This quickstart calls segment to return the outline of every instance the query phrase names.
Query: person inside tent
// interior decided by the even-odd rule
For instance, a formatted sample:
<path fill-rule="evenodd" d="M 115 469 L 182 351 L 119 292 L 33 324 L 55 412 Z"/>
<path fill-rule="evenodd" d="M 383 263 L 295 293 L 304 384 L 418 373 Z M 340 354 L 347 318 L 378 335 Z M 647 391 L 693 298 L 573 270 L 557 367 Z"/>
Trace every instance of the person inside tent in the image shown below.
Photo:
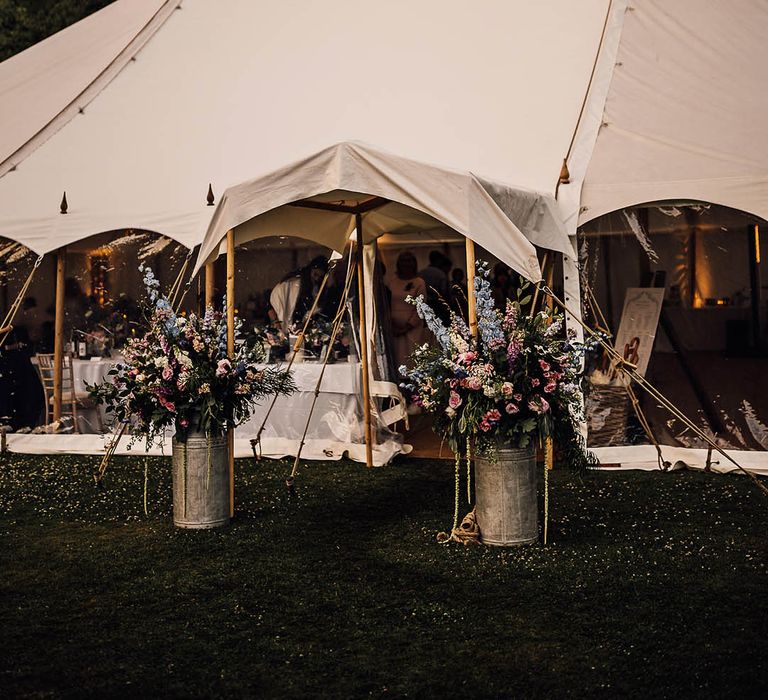
<path fill-rule="evenodd" d="M 290 274 L 274 287 L 270 295 L 270 318 L 279 329 L 282 335 L 286 336 L 291 332 L 301 327 L 312 306 L 328 267 L 328 259 L 323 256 L 317 256 L 309 264 Z"/>
<path fill-rule="evenodd" d="M 450 290 L 449 276 L 452 266 L 451 260 L 440 251 L 434 250 L 429 253 L 429 265 L 418 273 L 419 277 L 424 280 L 426 287 L 426 298 L 427 302 L 444 322 L 448 322 L 448 310 L 446 306 L 449 300 Z"/>
<path fill-rule="evenodd" d="M 404 251 L 398 256 L 396 264 L 396 277 L 390 281 L 391 299 L 391 306 L 390 315 L 396 367 L 404 365 L 416 346 L 424 342 L 425 334 L 423 322 L 419 317 L 415 306 L 407 301 L 408 297 L 426 296 L 427 289 L 425 282 L 418 274 L 417 262 L 415 257 L 410 251 Z"/>
<path fill-rule="evenodd" d="M 44 408 L 43 390 L 36 370 L 30 361 L 35 351 L 32 331 L 37 304 L 33 297 L 26 297 L 23 302 L 22 308 L 8 334 L 4 346 L 0 352 L 0 414 L 4 423 L 9 424 L 14 431 L 28 430 L 36 425 Z"/>
<path fill-rule="evenodd" d="M 456 267 L 452 270 L 451 277 L 450 300 L 450 304 L 453 311 L 465 319 L 468 317 L 467 300 L 467 285 L 463 268 Z"/>

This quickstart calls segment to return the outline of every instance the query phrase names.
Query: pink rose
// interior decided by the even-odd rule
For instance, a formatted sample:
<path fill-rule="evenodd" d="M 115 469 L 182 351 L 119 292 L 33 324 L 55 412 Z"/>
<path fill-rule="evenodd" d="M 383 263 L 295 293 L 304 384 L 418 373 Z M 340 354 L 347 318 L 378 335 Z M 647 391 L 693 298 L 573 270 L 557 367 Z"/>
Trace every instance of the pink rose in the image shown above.
<path fill-rule="evenodd" d="M 545 393 L 552 393 L 556 388 L 556 382 L 552 381 L 550 381 L 545 385 L 544 389 Z"/>
<path fill-rule="evenodd" d="M 540 385 L 540 380 L 537 378 L 532 378 L 531 381 L 532 386 L 536 387 Z"/>
<path fill-rule="evenodd" d="M 160 404 L 170 412 L 173 413 L 177 410 L 174 403 L 169 401 L 161 396 L 159 399 Z"/>
<path fill-rule="evenodd" d="M 546 399 L 540 396 L 536 396 L 529 401 L 528 406 L 532 411 L 538 414 L 546 413 L 549 410 L 550 406 Z"/>
<path fill-rule="evenodd" d="M 449 397 L 449 407 L 454 409 L 458 408 L 462 404 L 462 400 L 459 394 L 454 391 L 451 391 Z"/>
<path fill-rule="evenodd" d="M 480 424 L 480 426 L 479 426 L 482 431 L 487 432 L 491 430 L 492 426 L 487 420 L 483 420 Z"/>
<path fill-rule="evenodd" d="M 498 422 L 501 418 L 501 412 L 497 409 L 492 409 L 486 413 L 485 419 L 492 422 Z"/>
<path fill-rule="evenodd" d="M 460 354 L 458 358 L 460 362 L 466 365 L 467 364 L 471 363 L 471 361 L 475 359 L 476 353 L 472 351 L 468 351 Z"/>
<path fill-rule="evenodd" d="M 540 368 L 545 372 L 548 372 L 550 369 L 550 364 L 545 361 L 541 359 L 539 361 Z"/>
<path fill-rule="evenodd" d="M 166 366 L 162 371 L 162 378 L 167 381 L 173 378 L 173 370 L 170 366 Z"/>
<path fill-rule="evenodd" d="M 511 396 L 513 392 L 513 384 L 510 382 L 504 382 L 502 386 L 502 394 L 507 397 Z"/>
<path fill-rule="evenodd" d="M 524 399 L 523 398 L 522 394 L 518 393 L 517 393 L 513 395 L 514 400 L 518 402 L 520 402 Z"/>
<path fill-rule="evenodd" d="M 507 403 L 505 409 L 508 414 L 512 415 L 518 413 L 520 409 L 519 408 L 516 404 L 512 403 Z"/>
<path fill-rule="evenodd" d="M 470 377 L 467 381 L 467 387 L 472 390 L 477 391 L 482 388 L 482 384 L 481 380 L 477 377 Z"/>
<path fill-rule="evenodd" d="M 231 364 L 229 359 L 225 358 L 218 361 L 217 368 L 215 373 L 217 377 L 223 377 L 229 372 L 231 368 Z"/>

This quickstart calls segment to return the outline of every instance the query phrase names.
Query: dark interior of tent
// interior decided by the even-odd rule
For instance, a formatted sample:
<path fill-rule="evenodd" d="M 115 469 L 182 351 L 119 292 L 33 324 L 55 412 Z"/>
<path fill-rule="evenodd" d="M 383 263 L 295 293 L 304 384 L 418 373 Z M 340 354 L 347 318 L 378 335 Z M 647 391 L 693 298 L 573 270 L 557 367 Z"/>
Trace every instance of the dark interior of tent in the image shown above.
<path fill-rule="evenodd" d="M 147 231 L 127 230 L 95 235 L 65 249 L 64 351 L 80 361 L 115 360 L 127 338 L 142 332 L 141 304 L 146 295 L 140 265 L 151 267 L 164 292 L 173 288 L 189 251 L 170 239 Z M 419 275 L 443 274 L 446 286 L 439 294 L 427 285 L 433 303 L 446 312 L 449 308 L 466 317 L 466 239 L 449 228 L 383 235 L 370 248 L 373 260 L 369 268 L 376 356 L 370 360 L 373 378 L 397 385 L 402 381 L 397 367 L 405 360 L 394 346 L 393 321 L 390 315 L 393 285 L 401 258 L 412 256 Z M 26 291 L 3 355 L 4 368 L 0 391 L 0 417 L 15 431 L 35 430 L 43 432 L 48 421 L 44 406 L 51 398 L 37 374 L 37 356 L 52 353 L 56 268 L 56 255 L 45 256 Z M 235 308 L 249 340 L 260 339 L 269 362 L 285 362 L 291 357 L 291 338 L 279 338 L 270 301 L 272 291 L 282 282 L 300 275 L 319 258 L 329 259 L 333 251 L 303 238 L 276 236 L 246 242 L 235 249 Z M 360 361 L 359 318 L 354 264 L 343 326 L 332 347 L 327 347 L 331 319 L 338 305 L 350 262 L 351 244 L 334 264 L 314 322 L 309 327 L 300 361 L 319 364 L 329 352 L 329 363 Z M 430 418 L 410 409 L 408 417 L 388 425 L 379 420 L 375 425 L 380 442 L 399 432 L 419 457 L 451 456 L 432 432 Z M 17 243 L 6 241 L 0 246 L 0 305 L 6 312 L 34 266 L 36 255 Z M 490 281 L 499 305 L 514 295 L 523 278 L 478 245 L 475 258 L 487 263 Z M 204 309 L 205 273 L 200 274 L 180 294 L 179 308 L 185 313 Z M 226 256 L 221 256 L 213 262 L 213 303 L 221 309 L 226 283 Z M 554 289 L 561 289 L 562 272 L 558 257 L 538 251 L 542 266 Z M 93 410 L 80 410 L 76 432 L 95 433 L 105 429 Z M 392 401 L 378 397 L 378 408 L 385 411 Z M 425 331 L 421 341 L 430 341 Z"/>
<path fill-rule="evenodd" d="M 760 367 L 768 346 L 768 324 L 759 263 L 768 253 L 768 236 L 760 237 L 762 221 L 740 211 L 706 203 L 666 202 L 630 208 L 594 219 L 579 230 L 581 280 L 584 321 L 620 342 L 628 332 L 633 337 L 616 348 L 630 360 L 642 335 L 647 355 L 645 377 L 724 447 L 758 450 L 768 448 L 768 405 Z M 153 233 L 129 230 L 99 234 L 67 248 L 64 333 L 69 353 L 82 359 L 112 354 L 141 327 L 140 302 L 144 295 L 140 263 L 150 266 L 165 291 L 171 288 L 182 268 L 188 251 L 173 241 Z M 374 378 L 399 385 L 398 358 L 389 311 L 400 256 L 412 254 L 420 274 L 429 275 L 430 264 L 441 266 L 448 284 L 440 304 L 466 314 L 466 263 L 464 238 L 450 229 L 383 235 L 374 246 L 371 270 L 376 356 L 371 365 Z M 0 397 L 0 416 L 14 430 L 44 426 L 46 395 L 29 358 L 52 352 L 56 256 L 46 256 L 26 292 L 4 350 Z M 277 340 L 270 311 L 270 292 L 282 281 L 298 274 L 320 256 L 329 259 L 331 251 L 306 239 L 274 236 L 238 245 L 236 259 L 236 309 L 247 335 L 260 338 L 271 362 L 285 361 L 290 352 L 288 340 Z M 700 448 L 704 444 L 654 398 L 636 391 L 641 417 L 634 408 L 623 379 L 602 356 L 592 359 L 587 386 L 589 444 L 594 447 L 658 443 Z M 330 274 L 317 322 L 312 324 L 301 360 L 319 362 L 349 263 L 349 246 Z M 6 312 L 32 269 L 36 256 L 19 244 L 6 240 L 0 247 L 0 305 Z M 400 431 L 416 455 L 433 456 L 445 453 L 432 433 L 429 418 L 412 411 L 408 418 L 391 425 L 378 424 L 379 438 Z M 360 356 L 355 282 L 351 285 L 344 325 L 332 348 L 325 348 L 331 363 L 354 361 Z M 487 262 L 498 303 L 515 292 L 521 278 L 480 247 L 476 258 Z M 636 289 L 652 289 L 659 306 L 647 329 L 633 330 L 642 311 L 630 298 Z M 201 274 L 184 290 L 181 309 L 200 311 L 205 301 Z M 560 257 L 539 251 L 543 273 L 557 293 L 562 277 Z M 224 256 L 214 262 L 214 303 L 221 305 L 225 283 Z M 98 432 L 97 420 L 82 411 L 79 431 Z"/>
<path fill-rule="evenodd" d="M 738 449 L 768 449 L 768 402 L 765 391 L 764 366 L 768 336 L 764 279 L 760 275 L 761 260 L 768 254 L 768 244 L 761 219 L 733 209 L 701 202 L 660 202 L 626 209 L 594 219 L 580 230 L 579 243 L 582 268 L 582 299 L 587 321 L 616 337 L 617 350 L 626 357 L 638 357 L 633 323 L 642 325 L 643 306 L 633 306 L 633 288 L 656 289 L 660 302 L 648 350 L 647 379 L 722 446 Z M 649 436 L 635 413 L 620 377 L 607 378 L 600 360 L 590 370 L 588 410 L 591 446 L 644 444 L 655 438 L 660 444 L 707 447 L 655 399 L 638 390 L 641 411 L 647 416 L 654 437 Z M 629 334 L 617 339 L 622 322 Z"/>
<path fill-rule="evenodd" d="M 127 338 L 141 332 L 142 324 L 141 304 L 144 294 L 140 265 L 145 264 L 153 269 L 163 289 L 171 286 L 187 255 L 187 249 L 168 238 L 148 231 L 123 230 L 94 235 L 67 247 L 64 255 L 65 273 L 63 294 L 65 354 L 79 360 L 107 360 L 123 347 Z M 12 329 L 4 340 L 0 360 L 0 422 L 16 432 L 43 430 L 51 420 L 45 406 L 52 407 L 52 390 L 39 374 L 38 356 L 53 356 L 57 258 L 56 254 L 44 256 L 24 291 L 24 285 L 35 267 L 37 256 L 27 248 L 15 242 L 4 240 L 0 242 L 0 308 L 4 317 L 21 292 L 20 304 L 12 322 Z M 86 433 L 99 432 L 105 427 L 97 420 L 95 409 L 81 411 L 69 430 Z M 195 303 L 195 290 L 189 290 L 187 302 Z"/>

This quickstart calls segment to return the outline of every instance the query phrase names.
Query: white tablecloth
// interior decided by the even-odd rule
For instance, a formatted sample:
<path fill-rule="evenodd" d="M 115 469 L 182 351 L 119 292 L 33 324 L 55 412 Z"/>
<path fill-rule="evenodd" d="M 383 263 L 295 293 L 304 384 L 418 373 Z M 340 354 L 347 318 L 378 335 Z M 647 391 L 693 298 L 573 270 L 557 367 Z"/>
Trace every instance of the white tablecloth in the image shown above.
<path fill-rule="evenodd" d="M 86 384 L 91 385 L 103 381 L 106 377 L 109 370 L 115 363 L 120 361 L 120 358 L 100 358 L 96 360 L 91 360 L 73 359 L 72 363 L 74 386 L 77 393 L 87 392 Z"/>
<path fill-rule="evenodd" d="M 359 363 L 341 362 L 327 365 L 309 426 L 302 454 L 305 459 L 339 459 L 345 454 L 356 461 L 365 461 L 364 428 L 361 380 L 361 367 Z M 265 457 L 279 457 L 295 455 L 301 440 L 310 411 L 322 365 L 316 361 L 293 364 L 292 372 L 297 391 L 291 396 L 278 398 L 262 433 L 260 451 Z M 388 428 L 385 421 L 392 420 L 392 416 L 382 417 L 378 400 L 373 413 L 374 464 L 386 464 L 397 454 L 410 452 L 411 447 L 403 444 L 402 437 Z M 251 453 L 250 440 L 256 437 L 272 400 L 270 396 L 256 406 L 250 420 L 237 428 L 235 450 L 238 457 Z M 119 358 L 97 361 L 73 360 L 73 375 L 77 391 L 85 391 L 85 383 L 93 384 L 104 379 L 109 369 Z M 98 432 L 98 425 L 91 411 L 81 415 L 81 433 Z M 383 395 L 388 395 L 385 383 L 373 382 L 373 391 Z M 163 450 L 167 455 L 171 452 L 169 432 Z M 137 452 L 144 450 L 137 445 Z"/>
<path fill-rule="evenodd" d="M 114 357 L 89 360 L 74 358 L 72 362 L 73 381 L 76 394 L 87 392 L 87 385 L 92 385 L 100 382 L 107 378 L 107 373 L 114 364 L 122 360 L 122 357 Z M 78 408 L 79 428 L 81 433 L 101 433 L 100 425 L 107 426 L 109 420 L 103 405 L 95 408 Z M 97 413 L 102 417 L 100 422 Z"/>
<path fill-rule="evenodd" d="M 302 454 L 306 459 L 338 459 L 345 453 L 355 460 L 365 461 L 363 406 L 361 382 L 361 364 L 343 362 L 326 365 L 321 386 L 309 424 Z M 292 372 L 297 391 L 291 396 L 277 398 L 261 436 L 261 450 L 264 455 L 272 457 L 295 455 L 301 440 L 312 405 L 315 390 L 323 365 L 315 362 L 293 364 Z M 373 433 L 375 440 L 374 461 L 379 464 L 387 463 L 395 454 L 411 451 L 402 442 L 402 438 L 387 427 L 378 408 L 378 401 L 373 414 Z M 271 397 L 258 405 L 249 421 L 237 428 L 236 439 L 251 439 L 256 437 L 271 403 Z"/>

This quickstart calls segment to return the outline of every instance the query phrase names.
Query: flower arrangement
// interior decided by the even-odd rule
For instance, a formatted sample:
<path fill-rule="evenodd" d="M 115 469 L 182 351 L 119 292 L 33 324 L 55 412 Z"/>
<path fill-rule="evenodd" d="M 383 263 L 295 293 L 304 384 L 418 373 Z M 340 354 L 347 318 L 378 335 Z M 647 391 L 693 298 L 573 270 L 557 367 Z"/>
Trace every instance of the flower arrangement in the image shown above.
<path fill-rule="evenodd" d="M 331 333 L 331 324 L 323 318 L 314 318 L 310 323 L 304 338 L 305 351 L 307 351 L 314 357 L 318 357 L 321 355 L 322 347 L 330 341 Z"/>
<path fill-rule="evenodd" d="M 503 312 L 494 307 L 486 264 L 479 263 L 474 287 L 479 336 L 475 339 L 463 318 L 451 311 L 449 326 L 444 324 L 422 297 L 410 300 L 437 340 L 437 346 L 423 345 L 412 354 L 413 368 L 399 368 L 407 380 L 402 386 L 410 393 L 414 402 L 434 417 L 434 428 L 449 444 L 456 455 L 468 454 L 471 439 L 480 453 L 490 453 L 499 445 L 523 448 L 553 436 L 572 464 L 584 465 L 590 460 L 577 427 L 582 417 L 579 387 L 581 361 L 587 347 L 573 343 L 563 331 L 563 316 L 546 309 L 531 316 L 520 311 L 531 299 L 526 282 L 518 291 L 516 301 L 508 300 Z"/>
<path fill-rule="evenodd" d="M 172 424 L 175 428 L 177 440 L 184 442 L 189 430 L 198 430 L 214 436 L 247 420 L 253 406 L 259 399 L 275 393 L 286 394 L 294 390 L 291 375 L 276 368 L 264 368 L 256 366 L 264 354 L 261 345 L 240 341 L 241 324 L 238 320 L 235 327 L 236 349 L 233 356 L 227 355 L 227 324 L 224 315 L 209 306 L 203 317 L 177 315 L 166 297 L 159 292 L 159 284 L 151 270 L 142 266 L 149 304 L 147 319 L 149 328 L 143 336 L 128 339 L 123 352 L 125 361 L 111 369 L 106 380 L 89 388 L 91 395 L 121 422 L 131 422 L 133 439 L 145 437 L 151 442 Z"/>

